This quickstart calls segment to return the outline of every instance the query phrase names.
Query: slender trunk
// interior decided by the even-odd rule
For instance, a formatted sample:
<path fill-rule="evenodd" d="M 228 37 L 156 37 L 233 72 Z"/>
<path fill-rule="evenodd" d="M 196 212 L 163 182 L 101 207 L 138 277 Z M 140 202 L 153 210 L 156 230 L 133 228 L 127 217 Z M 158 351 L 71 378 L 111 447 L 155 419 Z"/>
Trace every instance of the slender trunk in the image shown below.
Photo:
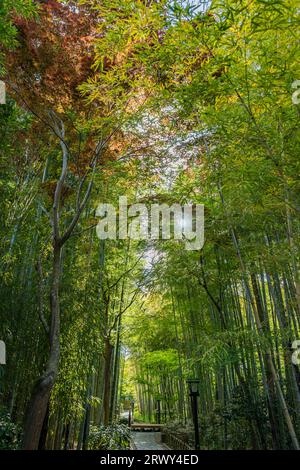
<path fill-rule="evenodd" d="M 106 427 L 109 423 L 110 400 L 111 377 L 111 367 L 113 347 L 110 343 L 108 337 L 105 340 L 105 346 L 104 357 L 105 361 L 104 370 L 104 382 L 103 405 L 103 409 L 104 415 L 103 422 Z"/>
<path fill-rule="evenodd" d="M 59 288 L 60 276 L 61 245 L 54 241 L 53 248 L 53 263 L 52 284 L 50 296 L 51 319 L 50 340 L 50 353 L 47 365 L 45 371 L 36 383 L 27 409 L 25 421 L 24 432 L 22 447 L 27 450 L 37 450 L 43 425 L 51 392 L 57 375 L 58 369 L 60 349 L 60 342 L 59 338 L 60 332 Z"/>
<path fill-rule="evenodd" d="M 46 448 L 47 435 L 48 433 L 49 422 L 50 406 L 48 402 L 46 414 L 44 420 L 40 437 L 38 449 L 41 450 L 45 450 Z"/>
<path fill-rule="evenodd" d="M 121 352 L 120 347 L 120 341 L 121 319 L 121 315 L 118 320 L 117 333 L 115 348 L 115 355 L 113 369 L 113 373 L 111 391 L 110 415 L 109 421 L 112 422 L 116 415 L 116 411 L 118 395 L 119 371 L 120 373 L 120 356 Z"/>

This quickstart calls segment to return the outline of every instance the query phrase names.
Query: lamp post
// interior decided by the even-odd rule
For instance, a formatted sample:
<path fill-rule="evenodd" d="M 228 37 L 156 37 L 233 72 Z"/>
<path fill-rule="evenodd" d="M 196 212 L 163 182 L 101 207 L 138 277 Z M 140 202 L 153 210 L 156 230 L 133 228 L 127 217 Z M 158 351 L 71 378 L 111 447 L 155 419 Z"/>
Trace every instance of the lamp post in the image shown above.
<path fill-rule="evenodd" d="M 126 396 L 125 399 L 125 406 L 128 406 L 128 426 L 130 427 L 133 421 L 133 414 L 134 402 L 131 396 Z"/>
<path fill-rule="evenodd" d="M 160 404 L 161 402 L 159 398 L 157 401 L 157 423 L 160 424 L 161 422 L 161 409 Z"/>
<path fill-rule="evenodd" d="M 133 399 L 131 402 L 131 419 L 132 417 L 131 421 L 133 424 L 134 420 L 134 407 L 135 403 Z"/>
<path fill-rule="evenodd" d="M 195 450 L 199 450 L 200 448 L 199 430 L 198 417 L 198 404 L 197 399 L 199 395 L 199 386 L 200 380 L 198 379 L 188 379 L 187 382 L 189 389 L 189 394 L 191 398 L 192 412 L 194 425 L 195 441 Z"/>

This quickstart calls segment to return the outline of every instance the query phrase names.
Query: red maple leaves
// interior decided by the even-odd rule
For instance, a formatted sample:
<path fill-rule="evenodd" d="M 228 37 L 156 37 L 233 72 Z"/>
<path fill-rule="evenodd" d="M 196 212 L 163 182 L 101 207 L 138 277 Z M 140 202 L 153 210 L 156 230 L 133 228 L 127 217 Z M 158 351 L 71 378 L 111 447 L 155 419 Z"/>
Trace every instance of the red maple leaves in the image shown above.
<path fill-rule="evenodd" d="M 29 21 L 19 18 L 14 19 L 19 33 L 18 38 L 20 45 L 14 52 L 7 52 L 7 67 L 9 78 L 9 82 L 13 87 L 34 109 L 46 107 L 58 110 L 70 108 L 74 109 L 80 106 L 81 97 L 77 87 L 88 79 L 92 74 L 91 66 L 93 62 L 93 39 L 96 34 L 96 18 L 93 12 L 84 7 L 79 7 L 73 3 L 63 4 L 53 0 L 39 1 L 40 5 L 38 18 Z"/>

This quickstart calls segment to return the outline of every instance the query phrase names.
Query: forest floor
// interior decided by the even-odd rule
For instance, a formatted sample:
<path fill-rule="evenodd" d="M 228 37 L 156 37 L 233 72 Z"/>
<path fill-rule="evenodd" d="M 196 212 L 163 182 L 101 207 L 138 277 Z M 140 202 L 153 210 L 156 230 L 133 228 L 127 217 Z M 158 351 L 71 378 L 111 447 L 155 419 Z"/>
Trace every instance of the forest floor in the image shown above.
<path fill-rule="evenodd" d="M 132 440 L 136 449 L 139 450 L 164 450 L 169 449 L 165 445 L 161 443 L 161 433 L 159 432 L 132 432 Z"/>

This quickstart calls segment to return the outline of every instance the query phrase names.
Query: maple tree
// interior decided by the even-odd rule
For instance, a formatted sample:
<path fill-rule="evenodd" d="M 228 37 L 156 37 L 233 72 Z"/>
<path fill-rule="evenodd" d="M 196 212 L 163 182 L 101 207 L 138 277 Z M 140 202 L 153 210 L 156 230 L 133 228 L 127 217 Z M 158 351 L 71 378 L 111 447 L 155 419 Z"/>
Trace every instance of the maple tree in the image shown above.
<path fill-rule="evenodd" d="M 41 209 L 49 218 L 52 229 L 52 284 L 50 296 L 50 325 L 40 312 L 50 344 L 49 356 L 44 373 L 36 383 L 28 407 L 24 436 L 24 448 L 32 449 L 38 447 L 43 424 L 46 414 L 51 392 L 57 376 L 60 352 L 60 306 L 59 289 L 62 264 L 62 248 L 73 232 L 88 201 L 92 189 L 93 175 L 111 129 L 99 138 L 99 126 L 103 133 L 103 126 L 93 125 L 93 109 L 86 109 L 78 91 L 78 85 L 91 74 L 92 50 L 90 43 L 93 36 L 92 17 L 85 9 L 78 9 L 75 3 L 62 4 L 55 1 L 41 2 L 38 18 L 34 20 L 14 19 L 18 30 L 20 46 L 15 54 L 8 54 L 6 79 L 16 100 L 36 117 L 35 131 L 50 142 L 54 150 L 59 145 L 62 155 L 62 162 L 56 161 L 50 163 L 54 179 L 46 183 L 44 171 L 43 186 L 51 196 L 52 202 L 50 207 L 40 204 Z M 74 214 L 65 218 L 66 228 L 61 228 L 61 218 L 64 211 L 64 199 L 68 193 L 76 194 Z M 69 159 L 72 158 L 74 174 L 70 173 Z M 97 115 L 101 119 L 101 113 Z"/>

